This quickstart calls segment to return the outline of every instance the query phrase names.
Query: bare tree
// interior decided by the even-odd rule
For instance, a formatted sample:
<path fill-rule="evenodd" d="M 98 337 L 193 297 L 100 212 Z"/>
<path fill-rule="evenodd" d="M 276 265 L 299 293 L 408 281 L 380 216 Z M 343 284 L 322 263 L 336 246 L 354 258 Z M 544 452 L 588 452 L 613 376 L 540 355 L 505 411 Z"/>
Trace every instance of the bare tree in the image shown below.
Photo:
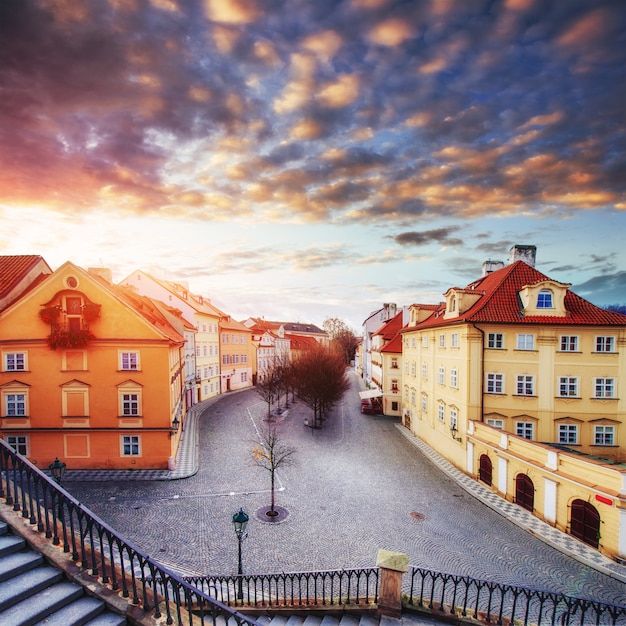
<path fill-rule="evenodd" d="M 275 424 L 270 424 L 259 432 L 259 443 L 252 451 L 253 460 L 255 465 L 264 469 L 270 473 L 271 489 L 271 505 L 269 510 L 265 514 L 271 517 L 278 515 L 278 513 L 275 509 L 275 474 L 277 469 L 287 466 L 292 466 L 296 464 L 296 459 L 293 457 L 297 450 L 293 447 L 285 443 L 280 437 Z"/>
<path fill-rule="evenodd" d="M 345 392 L 349 387 L 345 365 L 342 355 L 335 350 L 319 346 L 301 356 L 294 365 L 294 372 L 298 397 L 313 410 L 313 427 L 320 428 L 324 412 L 330 409 L 334 404 L 340 400 Z"/>
<path fill-rule="evenodd" d="M 264 368 L 259 374 L 255 388 L 256 392 L 260 395 L 267 405 L 267 420 L 271 419 L 271 412 L 272 404 L 278 400 L 280 391 L 280 370 L 273 362 L 269 367 Z"/>
<path fill-rule="evenodd" d="M 344 359 L 344 363 L 349 364 L 354 358 L 356 349 L 360 342 L 359 338 L 355 334 L 344 321 L 338 318 L 332 318 L 330 317 L 325 319 L 322 325 L 323 329 L 327 332 L 331 340 L 331 345 L 342 352 Z"/>

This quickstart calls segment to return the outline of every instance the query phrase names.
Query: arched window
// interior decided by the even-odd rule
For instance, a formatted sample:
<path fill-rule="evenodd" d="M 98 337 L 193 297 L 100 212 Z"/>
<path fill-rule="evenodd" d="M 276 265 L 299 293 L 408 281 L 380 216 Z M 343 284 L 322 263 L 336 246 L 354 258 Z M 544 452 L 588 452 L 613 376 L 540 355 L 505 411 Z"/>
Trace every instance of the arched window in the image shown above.
<path fill-rule="evenodd" d="M 539 292 L 537 302 L 537 308 L 553 308 L 553 302 L 552 291 L 544 289 Z"/>

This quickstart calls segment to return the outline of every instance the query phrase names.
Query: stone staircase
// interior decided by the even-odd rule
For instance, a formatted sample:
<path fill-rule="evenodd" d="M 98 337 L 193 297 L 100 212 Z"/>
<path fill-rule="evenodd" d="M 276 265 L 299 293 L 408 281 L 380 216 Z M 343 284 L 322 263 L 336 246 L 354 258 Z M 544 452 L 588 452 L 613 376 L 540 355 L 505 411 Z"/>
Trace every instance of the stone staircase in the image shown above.
<path fill-rule="evenodd" d="M 256 617 L 257 621 L 265 626 L 433 626 L 450 622 L 437 621 L 433 618 L 420 616 L 416 614 L 405 614 L 400 618 L 369 616 L 365 615 L 359 616 L 348 614 L 342 615 L 310 615 L 306 616 L 284 615 L 277 615 L 272 617 L 262 616 Z"/>
<path fill-rule="evenodd" d="M 121 626 L 126 624 L 126 618 L 108 610 L 102 600 L 89 596 L 81 585 L 69 581 L 61 570 L 48 564 L 41 555 L 28 547 L 25 540 L 11 533 L 6 523 L 0 521 L 0 625 L 5 626 L 29 626 L 33 625 L 60 626 Z"/>

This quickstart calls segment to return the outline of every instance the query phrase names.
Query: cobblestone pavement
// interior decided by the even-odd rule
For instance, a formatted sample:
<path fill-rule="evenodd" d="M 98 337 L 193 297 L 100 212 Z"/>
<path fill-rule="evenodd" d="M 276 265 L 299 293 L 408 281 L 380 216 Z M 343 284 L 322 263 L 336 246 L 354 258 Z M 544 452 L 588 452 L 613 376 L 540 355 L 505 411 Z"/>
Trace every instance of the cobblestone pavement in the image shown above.
<path fill-rule="evenodd" d="M 230 519 L 242 506 L 249 515 L 248 537 L 243 546 L 244 573 L 282 572 L 374 566 L 379 548 L 407 553 L 411 565 L 503 583 L 545 589 L 621 604 L 626 603 L 626 584 L 556 550 L 477 499 L 403 435 L 392 418 L 360 415 L 358 395 L 362 381 L 351 373 L 352 388 L 319 431 L 303 425 L 311 410 L 298 402 L 276 419 L 282 441 L 297 448 L 297 466 L 279 469 L 275 503 L 287 512 L 279 523 L 266 522 L 261 510 L 270 504 L 269 473 L 253 464 L 251 452 L 258 440 L 258 431 L 266 425 L 267 407 L 254 390 L 230 394 L 208 404 L 198 420 L 197 473 L 182 480 L 110 480 L 112 473 L 99 478 L 69 471 L 63 485 L 95 513 L 153 557 L 183 574 L 235 574 L 237 569 L 237 542 Z"/>

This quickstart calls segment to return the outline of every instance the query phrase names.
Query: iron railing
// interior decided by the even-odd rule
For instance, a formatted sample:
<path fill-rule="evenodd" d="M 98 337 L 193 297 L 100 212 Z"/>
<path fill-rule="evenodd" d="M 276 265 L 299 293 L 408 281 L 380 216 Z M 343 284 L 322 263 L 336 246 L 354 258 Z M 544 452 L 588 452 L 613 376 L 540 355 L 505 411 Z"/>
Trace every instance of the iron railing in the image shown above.
<path fill-rule="evenodd" d="M 232 607 L 243 606 L 257 608 L 289 608 L 298 609 L 326 607 L 330 610 L 348 607 L 356 609 L 376 608 L 378 602 L 379 568 L 366 568 L 364 569 L 348 569 L 308 572 L 281 573 L 260 575 L 183 577 L 185 580 L 207 594 Z"/>
<path fill-rule="evenodd" d="M 538 625 L 597 626 L 612 625 L 626 625 L 626 607 L 537 589 L 520 587 L 427 570 L 409 566 L 410 582 L 407 605 L 480 620 L 492 624 Z"/>
<path fill-rule="evenodd" d="M 157 618 L 165 617 L 167 624 L 228 624 L 260 626 L 253 618 L 245 616 L 191 585 L 176 574 L 155 561 L 119 534 L 80 503 L 59 485 L 26 459 L 18 454 L 0 437 L 0 498 L 34 526 L 56 545 L 62 545 L 64 552 L 70 553 L 73 560 L 78 561 L 103 583 Z"/>

